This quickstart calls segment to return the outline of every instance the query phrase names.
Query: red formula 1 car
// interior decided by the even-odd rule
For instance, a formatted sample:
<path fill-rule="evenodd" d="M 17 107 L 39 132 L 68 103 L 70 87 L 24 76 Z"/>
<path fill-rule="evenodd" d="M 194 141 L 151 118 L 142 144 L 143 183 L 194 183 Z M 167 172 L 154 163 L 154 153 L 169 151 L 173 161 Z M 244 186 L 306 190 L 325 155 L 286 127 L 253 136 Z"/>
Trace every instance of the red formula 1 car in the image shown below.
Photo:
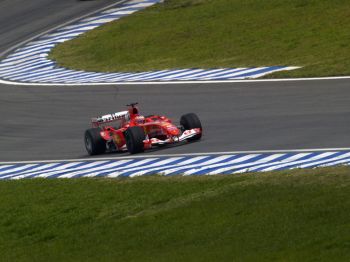
<path fill-rule="evenodd" d="M 127 104 L 129 110 L 105 115 L 91 119 L 92 128 L 86 130 L 84 138 L 86 150 L 91 155 L 95 155 L 113 151 L 128 151 L 132 154 L 139 153 L 156 146 L 160 146 L 177 143 L 183 141 L 192 141 L 199 140 L 202 135 L 202 128 L 201 123 L 196 114 L 192 113 L 183 115 L 180 120 L 180 126 L 174 125 L 171 120 L 164 116 L 154 115 L 146 116 L 140 115 L 137 107 L 137 103 Z"/>

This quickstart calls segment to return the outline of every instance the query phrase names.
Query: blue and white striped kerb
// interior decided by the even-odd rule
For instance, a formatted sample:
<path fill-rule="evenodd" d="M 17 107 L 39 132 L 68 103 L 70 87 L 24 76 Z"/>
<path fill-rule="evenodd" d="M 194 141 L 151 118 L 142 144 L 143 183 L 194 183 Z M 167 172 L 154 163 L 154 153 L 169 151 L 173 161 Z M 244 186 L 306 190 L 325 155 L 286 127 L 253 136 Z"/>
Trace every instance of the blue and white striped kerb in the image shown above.
<path fill-rule="evenodd" d="M 205 175 L 228 174 L 251 172 L 261 172 L 279 170 L 284 170 L 298 168 L 310 168 L 340 165 L 349 165 L 350 161 L 350 151 L 338 151 L 336 152 L 310 152 L 290 153 L 238 154 L 216 155 L 186 156 L 137 158 L 90 161 L 57 162 L 47 163 L 13 164 L 6 164 L 0 165 L 0 179 L 48 178 L 68 178 L 91 177 L 107 177 L 111 178 L 120 177 L 131 177 L 147 175 L 162 175 L 166 176 L 175 175 Z"/>
<path fill-rule="evenodd" d="M 124 72 L 118 73 L 101 73 L 69 70 L 58 66 L 55 62 L 48 59 L 48 54 L 53 47 L 58 44 L 72 39 L 86 32 L 109 22 L 116 20 L 157 3 L 162 0 L 135 0 L 126 3 L 117 8 L 107 10 L 88 18 L 83 19 L 71 25 L 63 27 L 49 34 L 42 36 L 35 41 L 33 41 L 18 49 L 0 63 L 0 79 L 13 82 L 52 84 L 112 83 L 125 82 L 141 82 L 164 81 L 185 81 L 228 80 L 236 79 L 257 78 L 273 72 L 284 70 L 292 70 L 299 67 L 274 66 L 249 68 L 231 68 L 211 69 L 207 70 L 201 69 L 186 69 L 154 71 L 137 73 Z"/>

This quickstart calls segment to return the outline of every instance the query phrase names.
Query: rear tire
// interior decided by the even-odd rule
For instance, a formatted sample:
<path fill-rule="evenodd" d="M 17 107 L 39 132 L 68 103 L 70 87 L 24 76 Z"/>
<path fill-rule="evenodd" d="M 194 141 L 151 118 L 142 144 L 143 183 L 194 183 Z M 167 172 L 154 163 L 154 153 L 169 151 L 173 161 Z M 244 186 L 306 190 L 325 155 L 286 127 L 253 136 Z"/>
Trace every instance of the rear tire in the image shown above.
<path fill-rule="evenodd" d="M 86 149 L 90 156 L 91 155 L 96 155 L 100 154 L 105 153 L 106 149 L 106 141 L 102 138 L 100 134 L 101 130 L 100 128 L 92 128 L 85 131 L 84 140 Z"/>
<path fill-rule="evenodd" d="M 200 128 L 202 131 L 202 126 L 200 121 L 197 115 L 193 113 L 190 113 L 183 115 L 180 120 L 180 125 L 184 127 L 185 131 L 186 130 L 197 128 Z M 195 136 L 188 139 L 186 140 L 189 141 L 195 141 L 201 139 L 202 134 L 199 134 Z"/>
<path fill-rule="evenodd" d="M 134 154 L 139 153 L 144 151 L 144 145 L 143 141 L 145 140 L 145 133 L 143 128 L 139 126 L 132 126 L 134 127 L 129 127 L 125 132 L 125 136 L 126 144 L 128 151 L 132 154 Z"/>

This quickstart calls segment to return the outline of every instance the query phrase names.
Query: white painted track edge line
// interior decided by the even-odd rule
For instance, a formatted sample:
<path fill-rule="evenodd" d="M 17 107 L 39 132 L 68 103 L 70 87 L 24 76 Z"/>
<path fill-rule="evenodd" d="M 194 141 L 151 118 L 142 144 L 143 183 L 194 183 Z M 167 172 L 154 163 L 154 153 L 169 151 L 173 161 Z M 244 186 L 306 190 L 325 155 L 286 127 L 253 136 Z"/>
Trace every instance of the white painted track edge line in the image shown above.
<path fill-rule="evenodd" d="M 0 165 L 15 164 L 45 163 L 68 162 L 91 161 L 115 160 L 134 159 L 150 158 L 169 157 L 193 156 L 212 155 L 223 155 L 246 154 L 252 154 L 275 153 L 291 153 L 314 152 L 322 152 L 345 151 L 350 151 L 350 147 L 346 148 L 328 148 L 306 149 L 297 149 L 275 150 L 267 150 L 245 151 L 237 151 L 215 152 L 189 153 L 177 154 L 162 154 L 136 155 L 138 156 L 133 155 L 120 157 L 116 156 L 112 157 L 88 158 L 68 159 L 44 160 L 15 161 L 6 161 L 0 162 Z"/>
<path fill-rule="evenodd" d="M 194 81 L 161 81 L 139 82 L 117 82 L 85 83 L 31 83 L 19 82 L 7 80 L 0 79 L 0 84 L 8 85 L 27 86 L 96 86 L 119 85 L 157 85 L 190 84 L 214 84 L 237 83 L 248 83 L 271 82 L 282 82 L 305 81 L 330 80 L 335 80 L 350 79 L 350 76 L 340 76 L 336 77 L 325 77 L 303 78 L 292 78 L 270 79 L 253 79 L 231 80 L 214 80 L 200 81 L 202 80 Z"/>

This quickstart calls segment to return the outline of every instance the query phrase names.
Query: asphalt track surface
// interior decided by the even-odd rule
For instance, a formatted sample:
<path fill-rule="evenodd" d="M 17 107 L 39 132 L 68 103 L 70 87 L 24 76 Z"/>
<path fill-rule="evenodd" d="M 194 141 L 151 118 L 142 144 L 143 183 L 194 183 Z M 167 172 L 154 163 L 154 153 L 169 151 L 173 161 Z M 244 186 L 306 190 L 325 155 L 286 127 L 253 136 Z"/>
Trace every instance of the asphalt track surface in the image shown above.
<path fill-rule="evenodd" d="M 183 113 L 196 112 L 202 120 L 204 131 L 203 139 L 199 142 L 148 152 L 144 155 L 157 154 L 191 153 L 252 150 L 286 150 L 290 149 L 350 147 L 350 136 L 349 111 L 350 97 L 349 80 L 317 80 L 315 81 L 240 83 L 158 85 L 133 85 L 56 87 L 14 86 L 0 85 L 0 161 L 37 160 L 87 158 L 83 142 L 83 133 L 89 126 L 90 117 L 123 110 L 126 103 L 138 101 L 143 114 L 161 113 L 177 121 Z M 66 21 L 114 1 L 96 1 L 92 2 L 37 0 L 26 1 L 20 0 L 5 0 L 0 3 L 0 20 L 1 26 L 0 53 L 28 38 Z M 111 157 L 126 156 L 126 152 L 106 155 Z"/>

